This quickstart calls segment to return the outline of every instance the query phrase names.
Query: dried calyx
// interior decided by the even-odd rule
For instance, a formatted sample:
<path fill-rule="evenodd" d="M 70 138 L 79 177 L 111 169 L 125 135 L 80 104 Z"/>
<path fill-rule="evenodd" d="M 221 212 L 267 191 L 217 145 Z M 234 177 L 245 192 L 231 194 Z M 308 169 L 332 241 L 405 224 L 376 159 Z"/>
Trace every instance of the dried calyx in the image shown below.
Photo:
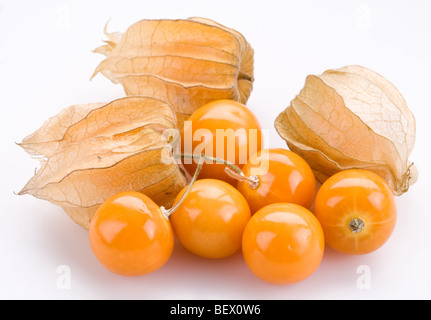
<path fill-rule="evenodd" d="M 253 50 L 242 34 L 236 31 L 204 18 L 192 18 L 179 20 L 142 20 L 130 26 L 125 33 L 105 33 L 109 40 L 94 51 L 107 56 L 96 69 L 93 76 L 100 72 L 114 83 L 122 83 L 127 95 L 147 95 L 164 100 L 174 106 L 177 113 L 179 128 L 184 120 L 198 108 L 213 100 L 226 99 L 232 99 L 245 104 L 251 92 L 254 80 L 253 71 Z"/>
<path fill-rule="evenodd" d="M 329 70 L 320 75 L 311 75 L 307 77 L 304 87 L 285 110 L 276 119 L 275 126 L 279 134 L 287 143 L 290 149 L 304 158 L 313 169 L 318 180 L 322 183 L 330 176 L 341 170 L 356 168 L 367 169 L 376 173 L 386 180 L 396 195 L 401 195 L 417 180 L 418 170 L 408 159 L 415 143 L 415 119 L 402 96 L 395 86 L 379 74 L 360 66 L 348 66 L 335 70 Z"/>
<path fill-rule="evenodd" d="M 164 157 L 168 156 L 171 146 L 162 135 L 164 129 L 176 129 L 176 117 L 173 108 L 165 102 L 154 98 L 140 96 L 120 99 L 107 104 L 76 105 L 65 109 L 50 119 L 37 131 L 23 140 L 20 145 L 30 154 L 41 159 L 41 166 L 19 194 L 29 194 L 41 199 L 47 200 L 64 208 L 74 221 L 88 229 L 92 217 L 100 205 L 111 196 L 117 193 L 130 190 L 143 192 L 159 205 L 171 206 L 178 192 L 186 185 L 186 179 L 175 162 L 164 161 Z"/>

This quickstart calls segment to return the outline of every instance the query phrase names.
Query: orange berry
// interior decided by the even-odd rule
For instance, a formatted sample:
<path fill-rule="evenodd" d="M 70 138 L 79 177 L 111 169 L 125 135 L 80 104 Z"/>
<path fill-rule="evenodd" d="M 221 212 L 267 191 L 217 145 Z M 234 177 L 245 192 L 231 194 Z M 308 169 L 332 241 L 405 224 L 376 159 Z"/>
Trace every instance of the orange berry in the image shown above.
<path fill-rule="evenodd" d="M 325 181 L 317 193 L 314 211 L 323 228 L 327 244 L 334 249 L 345 254 L 367 254 L 380 248 L 389 238 L 395 226 L 396 220 L 396 204 L 392 191 L 386 182 L 378 175 L 366 170 L 352 169 L 339 172 Z"/>
<path fill-rule="evenodd" d="M 170 217 L 174 232 L 180 242 L 186 249 L 195 254 L 202 257 L 215 259 L 224 258 L 232 255 L 240 249 L 241 245 L 243 230 L 251 215 L 249 207 L 243 196 L 233 187 L 229 184 L 220 180 L 210 179 L 196 180 L 190 192 L 183 202 Z M 180 199 L 186 188 L 177 196 L 176 202 Z"/>
<path fill-rule="evenodd" d="M 262 208 L 252 216 L 244 231 L 242 245 L 243 256 L 248 267 L 256 276 L 267 282 L 277 284 L 289 284 L 301 281 L 313 274 L 320 264 L 324 254 L 324 237 L 322 229 L 316 217 L 308 210 L 299 205 L 287 203 L 275 203 Z"/>
<path fill-rule="evenodd" d="M 109 270 L 120 275 L 142 275 L 150 273 L 162 267 L 168 260 L 172 253 L 174 245 L 174 235 L 170 223 L 164 216 L 159 206 L 148 197 L 138 192 L 124 192 L 111 197 L 102 204 L 92 219 L 89 234 L 91 247 L 98 260 Z"/>

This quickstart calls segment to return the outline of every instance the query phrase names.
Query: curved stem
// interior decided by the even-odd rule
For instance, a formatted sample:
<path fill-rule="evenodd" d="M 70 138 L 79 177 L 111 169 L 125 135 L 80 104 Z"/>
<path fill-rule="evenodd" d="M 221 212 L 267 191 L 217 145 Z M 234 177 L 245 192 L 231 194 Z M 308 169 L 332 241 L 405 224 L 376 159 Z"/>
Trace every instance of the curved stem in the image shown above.
<path fill-rule="evenodd" d="M 197 179 L 202 168 L 202 166 L 205 160 L 205 156 L 202 154 L 200 157 L 198 165 L 193 177 L 188 186 L 186 190 L 178 202 L 174 204 L 172 208 L 168 209 L 162 206 L 161 210 L 164 216 L 168 219 L 171 214 L 177 210 L 180 205 L 181 207 L 181 205 L 188 195 L 189 194 L 194 183 Z"/>
<path fill-rule="evenodd" d="M 259 185 L 260 181 L 259 177 L 255 175 L 253 176 L 248 177 L 244 175 L 244 174 L 242 171 L 239 173 L 232 170 L 228 167 L 226 167 L 225 170 L 226 173 L 231 177 L 239 181 L 246 181 L 251 189 L 256 189 Z"/>
<path fill-rule="evenodd" d="M 231 177 L 239 181 L 247 181 L 251 189 L 256 189 L 259 185 L 260 181 L 258 176 L 252 176 L 248 177 L 244 175 L 243 171 L 236 165 L 226 160 L 219 158 L 207 156 L 203 155 L 200 155 L 200 159 L 204 158 L 205 161 L 211 161 L 222 164 L 226 165 L 225 172 Z M 197 155 L 187 154 L 174 154 L 173 157 L 179 159 L 194 159 Z"/>
<path fill-rule="evenodd" d="M 217 163 L 226 165 L 228 167 L 239 174 L 242 174 L 242 170 L 239 167 L 232 163 L 226 160 L 219 158 L 207 156 L 203 155 L 199 155 L 200 159 L 203 157 L 205 162 L 206 161 L 212 161 Z M 198 156 L 197 155 L 189 154 L 174 154 L 173 157 L 179 159 L 194 159 Z"/>

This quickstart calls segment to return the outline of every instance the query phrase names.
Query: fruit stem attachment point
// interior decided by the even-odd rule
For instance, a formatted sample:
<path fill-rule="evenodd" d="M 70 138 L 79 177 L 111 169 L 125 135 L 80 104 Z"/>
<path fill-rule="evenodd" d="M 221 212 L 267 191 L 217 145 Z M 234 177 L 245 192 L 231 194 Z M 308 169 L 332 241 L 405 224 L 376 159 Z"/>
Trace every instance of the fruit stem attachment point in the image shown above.
<path fill-rule="evenodd" d="M 169 219 L 169 216 L 178 209 L 189 194 L 194 183 L 197 179 L 202 168 L 203 164 L 205 160 L 205 156 L 202 154 L 200 157 L 196 170 L 186 190 L 179 200 L 179 201 L 174 204 L 172 208 L 168 209 L 162 206 L 161 208 L 162 214 L 166 217 L 164 218 Z"/>
<path fill-rule="evenodd" d="M 358 218 L 355 218 L 351 220 L 349 224 L 349 227 L 352 233 L 357 233 L 361 232 L 364 228 L 364 222 L 362 219 Z"/>
<path fill-rule="evenodd" d="M 243 172 L 239 169 L 239 172 L 231 169 L 230 167 L 226 167 L 225 170 L 226 173 L 231 177 L 239 181 L 244 181 L 248 182 L 250 188 L 254 190 L 255 189 L 258 187 L 260 182 L 259 177 L 254 175 L 249 177 L 245 176 Z"/>

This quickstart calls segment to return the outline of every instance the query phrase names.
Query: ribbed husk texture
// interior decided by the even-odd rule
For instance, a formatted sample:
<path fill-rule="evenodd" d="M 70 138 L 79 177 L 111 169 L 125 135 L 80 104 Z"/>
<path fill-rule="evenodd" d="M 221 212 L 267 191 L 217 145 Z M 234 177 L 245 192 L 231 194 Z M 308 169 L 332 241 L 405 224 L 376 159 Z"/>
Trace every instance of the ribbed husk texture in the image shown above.
<path fill-rule="evenodd" d="M 159 205 L 170 206 L 179 192 L 186 184 L 185 178 L 177 164 L 168 161 L 170 144 L 163 135 L 164 130 L 176 129 L 176 117 L 173 108 L 165 102 L 154 98 L 138 96 L 119 99 L 106 104 L 102 103 L 72 106 L 63 110 L 57 115 L 47 120 L 41 128 L 23 140 L 20 146 L 33 156 L 41 160 L 41 166 L 19 194 L 29 194 L 60 206 L 66 211 L 75 222 L 88 229 L 92 217 L 100 205 L 110 196 L 123 191 L 139 191 L 147 195 Z"/>
<path fill-rule="evenodd" d="M 385 179 L 396 196 L 405 193 L 418 177 L 417 167 L 408 159 L 415 142 L 415 119 L 398 89 L 382 76 L 373 71 L 361 66 L 347 66 L 336 70 L 328 70 L 320 75 L 309 75 L 306 79 L 304 87 L 285 110 L 275 120 L 275 128 L 291 150 L 303 157 L 311 166 L 320 182 L 324 182 L 328 177 L 342 170 L 354 168 L 366 169 L 375 172 Z"/>
<path fill-rule="evenodd" d="M 183 121 L 198 108 L 211 101 L 222 99 L 231 99 L 245 104 L 252 90 L 254 78 L 253 73 L 253 50 L 242 34 L 208 19 L 200 18 L 191 18 L 179 20 L 142 20 L 130 26 L 125 33 L 107 33 L 105 27 L 105 33 L 108 38 L 105 45 L 97 48 L 94 52 L 104 54 L 107 58 L 101 62 L 96 69 L 93 76 L 100 72 L 113 82 L 122 84 L 127 95 L 140 95 L 151 96 L 165 101 L 172 105 L 176 111 L 179 127 L 182 127 Z"/>

